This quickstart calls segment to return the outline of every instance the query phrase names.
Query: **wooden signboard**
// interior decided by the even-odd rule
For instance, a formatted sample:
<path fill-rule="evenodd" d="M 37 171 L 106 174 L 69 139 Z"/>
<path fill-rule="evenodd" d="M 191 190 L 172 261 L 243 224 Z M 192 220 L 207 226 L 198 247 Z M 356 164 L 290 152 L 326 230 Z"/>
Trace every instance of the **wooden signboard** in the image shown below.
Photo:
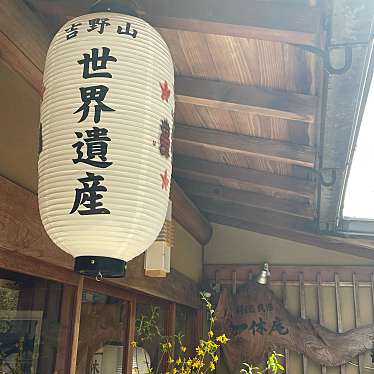
<path fill-rule="evenodd" d="M 243 362 L 250 362 L 255 363 L 264 361 L 264 354 L 280 346 L 300 353 L 325 366 L 338 366 L 346 363 L 356 356 L 372 348 L 374 340 L 374 325 L 358 327 L 342 333 L 337 333 L 307 319 L 294 317 L 283 305 L 280 299 L 266 286 L 251 281 L 238 288 L 235 295 L 227 288 L 222 289 L 216 310 L 218 331 L 227 333 L 231 341 L 224 347 L 224 355 L 231 372 L 235 372 Z"/>

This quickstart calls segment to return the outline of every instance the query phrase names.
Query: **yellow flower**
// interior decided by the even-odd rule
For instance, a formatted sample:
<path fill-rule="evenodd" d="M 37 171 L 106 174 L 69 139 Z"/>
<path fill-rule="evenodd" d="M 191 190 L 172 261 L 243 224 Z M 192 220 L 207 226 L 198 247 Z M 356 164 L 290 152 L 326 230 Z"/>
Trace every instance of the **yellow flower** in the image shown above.
<path fill-rule="evenodd" d="M 194 363 L 193 361 L 192 367 L 194 368 L 198 368 L 199 364 L 199 361 L 195 361 Z"/>
<path fill-rule="evenodd" d="M 193 362 L 192 365 L 193 368 L 201 368 L 204 364 L 202 360 L 197 360 Z"/>
<path fill-rule="evenodd" d="M 214 355 L 213 359 L 215 361 L 213 362 L 218 362 L 218 355 Z"/>
<path fill-rule="evenodd" d="M 181 358 L 182 357 L 178 357 L 176 361 L 175 361 L 177 365 L 180 365 L 182 361 Z"/>
<path fill-rule="evenodd" d="M 190 366 L 192 365 L 192 360 L 189 358 L 187 362 L 187 365 Z"/>
<path fill-rule="evenodd" d="M 210 337 L 213 337 L 214 335 L 213 331 L 211 329 L 208 333 L 209 338 Z"/>
<path fill-rule="evenodd" d="M 136 341 L 132 341 L 131 344 L 131 345 L 134 349 L 137 345 Z"/>
<path fill-rule="evenodd" d="M 214 371 L 215 367 L 215 365 L 213 361 L 211 361 L 210 364 L 210 370 L 213 371 Z"/>
<path fill-rule="evenodd" d="M 182 352 L 186 352 L 187 349 L 186 346 L 181 346 L 181 350 Z"/>
<path fill-rule="evenodd" d="M 223 334 L 219 336 L 216 338 L 216 342 L 217 341 L 223 344 L 225 344 L 230 340 L 225 336 L 227 335 Z"/>
<path fill-rule="evenodd" d="M 175 368 L 173 368 L 173 374 L 176 374 L 177 373 L 177 369 Z"/>
<path fill-rule="evenodd" d="M 199 347 L 197 347 L 196 350 L 197 355 L 202 356 L 204 355 L 204 353 L 203 349 L 202 349 Z"/>
<path fill-rule="evenodd" d="M 170 356 L 169 355 L 168 362 L 170 364 L 172 364 L 174 361 L 174 359 Z"/>
<path fill-rule="evenodd" d="M 168 371 L 166 372 L 164 373 L 166 374 L 170 374 L 170 372 Z"/>

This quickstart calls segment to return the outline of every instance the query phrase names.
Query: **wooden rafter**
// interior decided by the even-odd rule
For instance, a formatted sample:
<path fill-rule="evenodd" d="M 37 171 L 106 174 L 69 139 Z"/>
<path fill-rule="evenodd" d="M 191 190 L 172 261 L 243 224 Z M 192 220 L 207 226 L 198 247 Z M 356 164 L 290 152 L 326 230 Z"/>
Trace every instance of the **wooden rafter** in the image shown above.
<path fill-rule="evenodd" d="M 178 178 L 178 182 L 182 184 L 184 189 L 189 196 L 195 196 L 208 198 L 214 200 L 220 200 L 257 208 L 260 208 L 287 214 L 308 218 L 312 218 L 315 212 L 314 209 L 307 200 L 305 202 L 290 200 L 269 196 L 254 192 L 225 187 L 220 185 L 201 182 L 197 183 L 192 180 L 184 178 Z"/>
<path fill-rule="evenodd" d="M 175 124 L 174 143 L 177 152 L 179 142 L 192 143 L 212 149 L 233 153 L 237 153 L 245 155 L 266 157 L 271 159 L 283 161 L 308 167 L 313 167 L 315 159 L 315 153 L 312 147 L 274 140 L 253 137 L 216 130 L 179 124 Z"/>
<path fill-rule="evenodd" d="M 304 231 L 291 230 L 291 229 L 273 226 L 265 223 L 250 222 L 245 220 L 211 213 L 207 215 L 210 221 L 216 223 L 272 236 L 300 243 L 305 244 L 352 255 L 365 258 L 374 259 L 374 240 L 347 239 L 345 238 Z"/>
<path fill-rule="evenodd" d="M 278 42 L 313 45 L 318 45 L 322 22 L 322 14 L 319 8 L 311 8 L 305 5 L 285 4 L 275 1 L 263 2 L 240 0 L 227 1 L 201 0 L 179 0 L 175 1 L 167 0 L 140 0 L 136 2 L 138 6 L 137 12 L 153 26 L 162 29 L 172 29 L 244 38 L 267 40 Z M 48 0 L 27 0 L 32 4 L 52 16 L 58 16 L 62 17 L 67 15 L 71 17 L 86 13 L 95 1 L 91 0 L 71 1 L 59 0 L 52 2 Z"/>
<path fill-rule="evenodd" d="M 275 2 L 262 2 L 242 0 L 227 1 L 207 0 L 191 0 L 187 2 L 183 0 L 174 1 L 166 0 L 141 0 L 139 3 L 144 12 L 146 19 L 155 27 L 181 30 L 245 38 L 268 40 L 281 42 L 314 45 L 318 43 L 318 34 L 321 28 L 321 10 L 317 8 L 311 8 L 304 5 L 286 4 Z"/>
<path fill-rule="evenodd" d="M 175 86 L 176 102 L 204 106 L 211 108 L 240 111 L 265 116 L 275 117 L 290 120 L 302 121 L 310 123 L 314 123 L 319 99 L 315 96 L 283 92 L 255 87 L 244 86 L 234 83 L 186 77 L 176 77 Z"/>
<path fill-rule="evenodd" d="M 173 211 L 173 218 L 183 227 L 189 232 L 194 234 L 195 238 L 204 246 L 210 239 L 212 234 L 212 228 L 210 224 L 184 192 L 178 184 L 173 180 L 172 182 L 170 196 L 173 202 L 172 213 Z"/>
<path fill-rule="evenodd" d="M 205 176 L 215 177 L 223 180 L 227 180 L 233 182 L 241 182 L 259 187 L 270 194 L 278 194 L 285 196 L 293 197 L 297 196 L 303 198 L 313 199 L 315 188 L 314 183 L 309 181 L 297 178 L 284 176 L 280 176 L 267 172 L 233 166 L 225 164 L 178 155 L 174 157 L 173 164 L 176 174 L 185 174 L 185 172 L 201 176 L 202 179 Z M 180 170 L 184 173 L 179 173 Z"/>
<path fill-rule="evenodd" d="M 249 223 L 265 225 L 270 225 L 273 227 L 277 227 L 289 229 L 289 230 L 313 232 L 315 229 L 315 223 L 309 219 L 301 217 L 297 217 L 286 214 L 239 204 L 231 202 L 214 200 L 206 197 L 194 197 L 193 201 L 199 206 L 201 210 L 207 214 L 219 215 L 219 216 L 242 220 Z"/>
<path fill-rule="evenodd" d="M 23 1 L 15 0 L 5 0 L 0 2 L 0 58 L 13 70 L 20 74 L 34 89 L 40 93 L 42 92 L 42 73 L 44 69 L 44 63 L 50 41 L 52 37 L 48 30 Z"/>

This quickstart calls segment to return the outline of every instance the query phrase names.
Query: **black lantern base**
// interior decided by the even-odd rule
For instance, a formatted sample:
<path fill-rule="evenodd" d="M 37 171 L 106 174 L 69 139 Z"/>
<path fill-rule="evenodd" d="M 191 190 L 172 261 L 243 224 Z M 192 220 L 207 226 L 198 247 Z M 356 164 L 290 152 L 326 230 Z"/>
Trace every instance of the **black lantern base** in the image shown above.
<path fill-rule="evenodd" d="M 120 278 L 125 276 L 126 268 L 126 262 L 122 260 L 117 259 L 108 257 L 96 256 L 80 256 L 75 258 L 74 271 L 78 272 L 83 275 L 88 276 L 94 276 L 99 279 L 104 278 Z"/>

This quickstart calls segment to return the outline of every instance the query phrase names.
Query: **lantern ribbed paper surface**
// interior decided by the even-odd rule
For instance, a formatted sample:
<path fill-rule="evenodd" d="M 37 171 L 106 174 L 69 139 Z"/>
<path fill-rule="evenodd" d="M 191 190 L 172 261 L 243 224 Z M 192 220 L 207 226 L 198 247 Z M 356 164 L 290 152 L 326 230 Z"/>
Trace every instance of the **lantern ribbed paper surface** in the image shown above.
<path fill-rule="evenodd" d="M 155 240 L 163 225 L 168 205 L 171 174 L 171 137 L 173 126 L 174 96 L 174 75 L 172 59 L 166 44 L 156 30 L 141 19 L 116 13 L 93 13 L 70 20 L 55 36 L 48 51 L 44 75 L 44 92 L 41 113 L 41 126 L 42 140 L 39 161 L 39 204 L 42 221 L 48 234 L 57 245 L 74 256 L 102 256 L 128 261 L 146 250 Z"/>

